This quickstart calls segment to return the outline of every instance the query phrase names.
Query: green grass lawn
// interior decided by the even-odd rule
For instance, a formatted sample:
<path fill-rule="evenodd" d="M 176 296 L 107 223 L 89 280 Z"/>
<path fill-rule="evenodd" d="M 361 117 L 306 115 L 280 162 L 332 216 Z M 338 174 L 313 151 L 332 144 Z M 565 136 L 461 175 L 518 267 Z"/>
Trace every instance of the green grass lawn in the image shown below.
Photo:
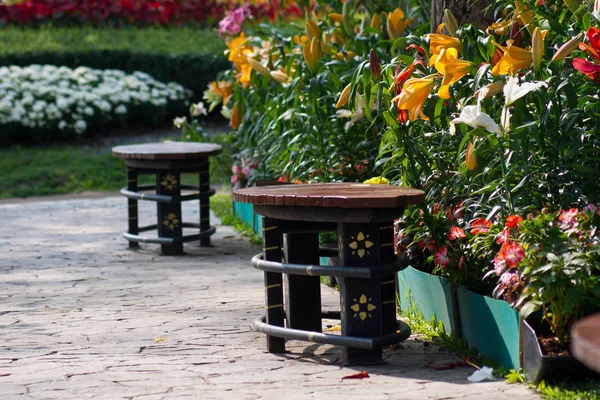
<path fill-rule="evenodd" d="M 24 197 L 50 195 L 89 191 L 117 191 L 125 185 L 125 165 L 123 160 L 114 158 L 109 150 L 104 149 L 100 151 L 95 147 L 70 144 L 41 147 L 24 147 L 18 146 L 0 149 L 0 172 L 4 177 L 0 184 L 0 198 Z M 230 151 L 226 143 L 226 139 L 223 135 L 214 137 L 210 140 L 224 145 L 224 155 L 211 159 L 211 183 L 228 183 L 231 168 Z M 197 177 L 189 174 L 184 174 L 183 179 L 184 183 L 197 184 Z M 152 183 L 152 176 L 145 175 L 140 178 L 141 183 L 148 184 Z"/>

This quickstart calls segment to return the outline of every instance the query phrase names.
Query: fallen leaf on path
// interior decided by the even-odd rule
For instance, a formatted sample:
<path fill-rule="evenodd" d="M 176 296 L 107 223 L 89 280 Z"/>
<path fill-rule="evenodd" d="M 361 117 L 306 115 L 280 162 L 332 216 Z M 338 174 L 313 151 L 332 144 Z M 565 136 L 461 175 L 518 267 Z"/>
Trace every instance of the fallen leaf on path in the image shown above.
<path fill-rule="evenodd" d="M 165 339 L 161 337 L 157 337 L 156 339 L 155 337 L 155 341 L 156 343 L 163 342 Z"/>
<path fill-rule="evenodd" d="M 341 331 L 341 325 L 338 324 L 330 327 L 325 330 L 325 332 L 328 332 Z"/>
<path fill-rule="evenodd" d="M 340 382 L 344 380 L 345 379 L 361 379 L 368 378 L 370 377 L 368 373 L 365 371 L 361 371 L 361 372 L 351 375 L 345 376 L 340 379 Z"/>
<path fill-rule="evenodd" d="M 457 365 L 453 362 L 446 364 L 425 364 L 423 365 L 427 368 L 430 368 L 436 370 L 445 370 L 452 369 Z"/>

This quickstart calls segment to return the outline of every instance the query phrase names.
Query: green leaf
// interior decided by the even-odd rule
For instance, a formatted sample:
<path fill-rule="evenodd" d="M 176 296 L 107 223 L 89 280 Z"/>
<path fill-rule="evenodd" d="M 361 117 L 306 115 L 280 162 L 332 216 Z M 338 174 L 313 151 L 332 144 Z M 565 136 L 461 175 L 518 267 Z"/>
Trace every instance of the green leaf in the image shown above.
<path fill-rule="evenodd" d="M 567 314 L 577 307 L 581 301 L 583 295 L 583 291 L 579 288 L 571 288 L 567 293 L 563 310 L 562 309 L 563 314 Z"/>
<path fill-rule="evenodd" d="M 532 301 L 527 301 L 529 302 L 524 303 L 522 307 L 521 307 L 519 311 L 520 311 L 521 318 L 525 319 L 526 318 L 534 312 L 540 309 L 539 305 Z"/>

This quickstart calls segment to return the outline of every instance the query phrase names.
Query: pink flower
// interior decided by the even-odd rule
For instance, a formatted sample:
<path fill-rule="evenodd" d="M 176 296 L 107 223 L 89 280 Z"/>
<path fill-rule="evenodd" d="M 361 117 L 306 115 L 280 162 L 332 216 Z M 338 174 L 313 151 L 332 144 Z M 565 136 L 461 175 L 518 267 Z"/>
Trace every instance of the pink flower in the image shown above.
<path fill-rule="evenodd" d="M 434 260 L 436 264 L 442 267 L 444 267 L 448 265 L 450 261 L 449 257 L 448 256 L 448 249 L 446 246 L 442 246 L 438 251 L 434 253 Z"/>
<path fill-rule="evenodd" d="M 418 242 L 418 246 L 424 249 L 426 248 L 430 250 L 434 250 L 435 248 L 435 242 L 430 240 L 421 240 Z"/>
<path fill-rule="evenodd" d="M 461 270 L 466 266 L 465 263 L 465 258 L 466 257 L 462 256 L 459 258 L 458 269 Z"/>
<path fill-rule="evenodd" d="M 570 208 L 569 210 L 565 211 L 566 210 L 561 210 L 561 214 L 559 215 L 558 220 L 562 222 L 561 227 L 564 228 L 569 228 L 576 224 L 576 218 L 578 214 L 578 209 L 576 208 Z"/>
<path fill-rule="evenodd" d="M 517 285 L 519 281 L 518 275 L 519 274 L 515 273 L 504 272 L 500 278 L 501 283 L 508 287 L 513 287 Z"/>
<path fill-rule="evenodd" d="M 598 209 L 597 206 L 594 205 L 596 204 L 590 203 L 584 207 L 583 210 L 586 211 L 594 212 Z"/>
<path fill-rule="evenodd" d="M 505 242 L 502 247 L 498 255 L 504 259 L 510 268 L 516 267 L 519 262 L 522 261 L 525 256 L 524 250 L 519 244 L 512 242 Z"/>
<path fill-rule="evenodd" d="M 453 240 L 462 238 L 466 237 L 466 236 L 463 229 L 457 226 L 455 226 L 451 228 L 451 231 L 447 236 L 449 240 Z"/>
<path fill-rule="evenodd" d="M 219 27 L 218 32 L 220 36 L 224 33 L 230 36 L 237 35 L 241 30 L 241 26 L 246 16 L 247 17 L 251 17 L 250 9 L 246 6 L 244 6 L 232 12 L 227 12 L 228 15 L 222 19 L 219 23 Z"/>
<path fill-rule="evenodd" d="M 494 259 L 493 261 L 494 265 L 494 270 L 497 276 L 501 276 L 504 271 L 506 267 L 506 261 L 501 256 L 497 255 Z"/>

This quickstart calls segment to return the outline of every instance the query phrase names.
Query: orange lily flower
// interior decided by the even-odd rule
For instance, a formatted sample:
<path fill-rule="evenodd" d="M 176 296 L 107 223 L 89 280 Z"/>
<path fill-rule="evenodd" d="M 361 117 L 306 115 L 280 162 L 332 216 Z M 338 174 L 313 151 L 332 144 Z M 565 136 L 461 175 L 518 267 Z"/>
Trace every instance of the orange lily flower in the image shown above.
<path fill-rule="evenodd" d="M 412 18 L 404 19 L 405 16 L 403 12 L 399 7 L 387 16 L 387 27 L 389 36 L 391 40 L 395 40 L 400 37 L 408 25 L 412 20 Z"/>
<path fill-rule="evenodd" d="M 508 40 L 506 48 L 494 42 L 493 43 L 504 52 L 503 56 L 490 72 L 495 75 L 506 75 L 515 73 L 517 70 L 530 67 L 533 61 L 531 50 L 524 49 L 513 45 L 511 40 Z"/>
<path fill-rule="evenodd" d="M 398 110 L 408 110 L 408 112 L 410 121 L 414 121 L 418 118 L 426 120 L 430 119 L 422 112 L 422 107 L 435 85 L 434 75 L 431 75 L 424 78 L 415 78 L 409 79 L 404 83 L 401 94 L 395 98 Z"/>
<path fill-rule="evenodd" d="M 429 38 L 430 46 L 430 55 L 429 66 L 434 65 L 439 55 L 443 50 L 451 48 L 455 48 L 457 50 L 462 50 L 462 45 L 459 39 L 439 33 L 435 34 L 429 34 L 425 36 Z"/>
<path fill-rule="evenodd" d="M 449 48 L 445 50 L 442 50 L 435 62 L 435 67 L 437 71 L 444 75 L 443 81 L 438 93 L 441 98 L 446 99 L 450 99 L 449 86 L 464 77 L 472 68 L 472 63 L 458 59 L 458 52 L 456 48 Z"/>

